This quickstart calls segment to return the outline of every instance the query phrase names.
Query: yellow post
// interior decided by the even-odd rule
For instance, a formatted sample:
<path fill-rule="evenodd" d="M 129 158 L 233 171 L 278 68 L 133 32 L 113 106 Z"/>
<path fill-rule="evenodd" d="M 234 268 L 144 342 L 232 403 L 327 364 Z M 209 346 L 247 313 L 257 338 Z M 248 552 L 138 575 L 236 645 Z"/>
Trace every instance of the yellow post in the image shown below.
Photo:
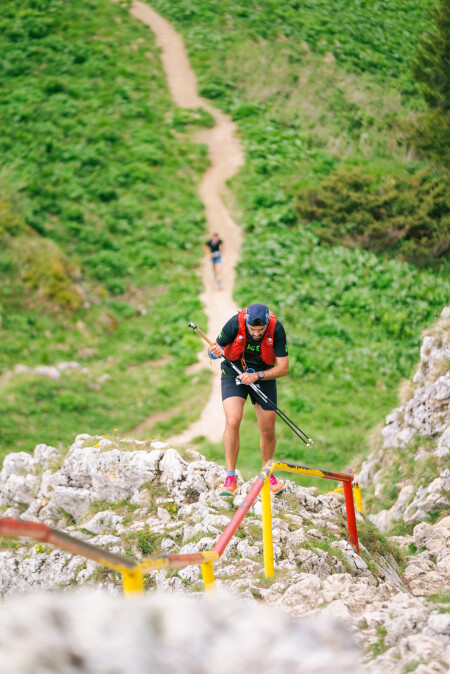
<path fill-rule="evenodd" d="M 263 540 L 264 563 L 265 571 L 265 576 L 268 578 L 274 578 L 274 572 L 273 546 L 272 525 L 271 498 L 269 476 L 265 481 L 265 482 L 261 492 L 262 512 Z"/>
<path fill-rule="evenodd" d="M 212 561 L 208 561 L 201 564 L 201 568 L 203 580 L 205 585 L 205 590 L 208 595 L 215 591 L 216 587 L 213 566 Z"/>
<path fill-rule="evenodd" d="M 144 588 L 143 583 L 143 578 L 141 572 L 137 570 L 123 570 L 122 573 L 123 587 L 125 594 L 130 594 L 138 592 L 142 593 Z"/>
<path fill-rule="evenodd" d="M 358 511 L 362 514 L 364 514 L 363 511 L 361 492 L 359 485 L 359 483 L 355 482 L 353 483 L 354 495 L 355 505 Z"/>

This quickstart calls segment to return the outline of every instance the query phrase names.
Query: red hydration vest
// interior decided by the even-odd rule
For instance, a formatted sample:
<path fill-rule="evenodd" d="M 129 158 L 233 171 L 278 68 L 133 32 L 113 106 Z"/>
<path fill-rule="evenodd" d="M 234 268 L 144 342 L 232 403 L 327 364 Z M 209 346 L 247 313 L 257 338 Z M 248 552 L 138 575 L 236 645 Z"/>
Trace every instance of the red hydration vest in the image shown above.
<path fill-rule="evenodd" d="M 224 347 L 224 354 L 227 359 L 231 361 L 238 360 L 245 351 L 247 341 L 246 336 L 245 321 L 246 307 L 238 313 L 238 318 L 239 328 L 238 333 L 234 341 L 230 344 Z M 270 319 L 269 324 L 261 342 L 261 357 L 264 362 L 270 365 L 274 366 L 276 362 L 276 358 L 273 340 L 274 331 L 277 320 L 275 315 L 269 310 Z"/>

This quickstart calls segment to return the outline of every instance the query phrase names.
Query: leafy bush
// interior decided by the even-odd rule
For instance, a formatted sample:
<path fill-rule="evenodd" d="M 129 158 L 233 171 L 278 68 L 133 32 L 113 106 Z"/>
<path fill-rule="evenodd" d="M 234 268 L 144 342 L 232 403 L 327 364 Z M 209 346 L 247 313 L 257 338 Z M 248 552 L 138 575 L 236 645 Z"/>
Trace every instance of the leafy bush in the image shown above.
<path fill-rule="evenodd" d="M 62 413 L 67 412 L 75 412 L 79 413 L 84 411 L 87 406 L 87 402 L 81 393 L 76 392 L 68 390 L 69 391 L 61 391 L 58 396 L 55 397 L 55 407 L 61 411 Z"/>
<path fill-rule="evenodd" d="M 256 4 L 213 0 L 193 4 L 190 0 L 155 0 L 155 7 L 173 20 L 186 27 L 191 41 L 204 61 L 211 52 L 231 53 L 237 33 L 249 42 L 270 41 L 283 41 L 296 46 L 292 50 L 293 61 L 298 57 L 300 43 L 306 42 L 311 50 L 323 55 L 332 50 L 338 63 L 358 72 L 381 72 L 386 75 L 399 75 L 407 70 L 413 47 L 412 33 L 415 29 L 419 31 L 426 21 L 426 7 L 430 3 L 408 0 L 406 12 L 404 3 L 399 0 L 388 2 L 368 3 L 363 0 L 350 0 L 344 4 L 336 0 L 314 0 L 306 3 L 295 0 L 281 3 L 265 0 Z M 217 97 L 219 91 L 210 85 L 209 98 Z"/>
<path fill-rule="evenodd" d="M 412 137 L 413 141 L 418 149 L 423 153 L 435 159 L 448 169 L 450 166 L 450 145 L 449 141 L 450 135 L 450 117 L 444 114 L 439 110 L 430 110 L 419 119 L 417 125 L 413 128 Z"/>
<path fill-rule="evenodd" d="M 313 228 L 322 241 L 333 244 L 358 245 L 378 253 L 385 251 L 421 265 L 426 265 L 433 259 L 445 255 L 450 248 L 450 177 L 444 173 L 437 173 L 431 169 L 405 176 L 384 176 L 382 180 L 376 179 L 360 167 L 350 171 L 342 166 L 325 179 L 317 191 L 304 191 L 297 197 L 297 211 L 300 218 L 315 224 Z"/>
<path fill-rule="evenodd" d="M 128 262 L 120 252 L 101 250 L 85 262 L 89 264 L 92 276 L 98 280 L 104 280 L 116 277 L 123 277 L 130 273 L 130 268 Z"/>
<path fill-rule="evenodd" d="M 210 128 L 214 126 L 214 119 L 207 111 L 201 108 L 196 109 L 178 108 L 174 112 L 171 119 L 171 123 L 174 129 L 178 130 L 186 130 L 191 127 L 201 126 L 202 127 Z"/>
<path fill-rule="evenodd" d="M 26 227 L 24 222 L 14 207 L 12 202 L 9 196 L 4 194 L 0 194 L 0 240 L 4 240 L 6 236 L 18 236 L 26 232 Z"/>
<path fill-rule="evenodd" d="M 84 293 L 77 281 L 80 274 L 78 269 L 66 257 L 58 246 L 53 242 L 47 239 L 26 239 L 22 238 L 17 241 L 20 247 L 21 275 L 24 282 L 37 298 L 42 298 L 53 307 L 73 312 L 80 308 L 85 300 Z"/>
<path fill-rule="evenodd" d="M 429 109 L 428 113 L 424 118 L 421 129 L 417 133 L 416 142 L 422 149 L 426 149 L 432 156 L 437 157 L 448 169 L 450 165 L 450 150 L 448 141 L 450 137 L 450 73 L 449 64 L 450 36 L 450 5 L 449 0 L 440 0 L 432 10 L 433 26 L 426 34 L 421 36 L 412 65 L 412 73 L 419 85 L 420 91 Z"/>

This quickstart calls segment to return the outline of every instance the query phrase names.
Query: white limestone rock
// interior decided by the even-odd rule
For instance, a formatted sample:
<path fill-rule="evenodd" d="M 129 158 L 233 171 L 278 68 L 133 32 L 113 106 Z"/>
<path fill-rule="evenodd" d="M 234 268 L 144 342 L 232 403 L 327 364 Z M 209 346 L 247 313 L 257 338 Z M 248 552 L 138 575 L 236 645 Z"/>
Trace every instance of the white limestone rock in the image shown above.
<path fill-rule="evenodd" d="M 88 512 L 93 499 L 92 492 L 88 489 L 83 489 L 72 487 L 65 487 L 56 487 L 52 499 L 58 507 L 71 515 L 75 521 L 81 520 Z"/>
<path fill-rule="evenodd" d="M 39 485 L 39 477 L 30 474 L 25 476 L 15 475 L 14 474 L 9 476 L 7 482 L 3 485 L 2 492 L 2 501 L 7 504 L 20 504 L 22 503 L 30 505 L 36 497 Z"/>
<path fill-rule="evenodd" d="M 58 380 L 61 378 L 61 374 L 59 370 L 56 366 L 38 366 L 33 370 L 33 374 L 39 374 L 37 375 L 48 377 L 54 380 Z"/>
<path fill-rule="evenodd" d="M 238 554 L 245 558 L 249 558 L 256 557 L 261 551 L 261 546 L 255 545 L 250 545 L 247 540 L 243 540 L 238 543 L 237 548 Z"/>
<path fill-rule="evenodd" d="M 122 516 L 110 511 L 103 511 L 98 513 L 90 520 L 83 525 L 83 528 L 95 534 L 99 534 L 112 533 L 116 531 L 118 525 L 122 523 L 124 518 Z"/>
<path fill-rule="evenodd" d="M 430 513 L 450 508 L 450 470 L 448 468 L 441 473 L 440 477 L 436 478 L 427 487 L 419 486 L 412 502 L 405 510 L 403 514 L 403 520 L 407 523 L 422 521 Z"/>
<path fill-rule="evenodd" d="M 331 543 L 331 547 L 339 549 L 344 555 L 352 570 L 357 575 L 363 575 L 368 573 L 368 569 L 367 565 L 361 557 L 357 554 L 352 546 L 346 541 L 342 540 Z"/>
<path fill-rule="evenodd" d="M 23 476 L 34 471 L 34 459 L 30 454 L 23 452 L 7 454 L 3 461 L 3 466 L 0 472 L 0 485 L 4 484 L 10 475 L 21 475 Z"/>
<path fill-rule="evenodd" d="M 166 483 L 169 489 L 177 482 L 181 481 L 185 473 L 187 463 L 176 450 L 168 448 L 164 453 L 164 455 L 161 460 L 159 468 L 161 472 L 160 479 L 162 483 Z"/>
<path fill-rule="evenodd" d="M 437 447 L 434 453 L 436 457 L 441 458 L 447 457 L 450 453 L 450 425 L 444 432 L 437 443 Z"/>
<path fill-rule="evenodd" d="M 49 465 L 53 462 L 60 458 L 60 450 L 52 446 L 49 446 L 45 444 L 38 444 L 35 448 L 33 455 L 35 464 L 41 468 L 50 466 Z"/>
<path fill-rule="evenodd" d="M 286 614 L 297 615 L 324 611 L 337 616 L 358 634 L 358 641 L 365 646 L 379 639 L 376 626 L 385 627 L 393 645 L 370 665 L 372 671 L 381 674 L 383 665 L 397 667 L 399 655 L 409 637 L 422 634 L 448 645 L 447 626 L 433 603 L 426 600 L 429 594 L 443 591 L 450 575 L 450 517 L 433 524 L 421 522 L 415 527 L 413 536 L 405 539 L 404 547 L 413 541 L 418 551 L 408 559 L 404 586 L 399 578 L 393 560 L 373 560 L 378 570 L 373 576 L 364 561 L 345 540 L 331 541 L 328 552 L 313 546 L 333 535 L 342 536 L 343 501 L 338 494 L 318 495 L 287 480 L 287 493 L 295 497 L 295 512 L 290 512 L 285 499 L 272 498 L 275 569 L 284 574 L 271 585 L 264 585 L 260 520 L 246 518 L 240 526 L 246 538 L 233 537 L 219 563 L 214 565 L 219 586 L 241 595 L 251 602 L 258 596 L 267 604 L 277 604 Z M 242 488 L 234 503 L 217 495 L 217 486 L 223 482 L 225 470 L 201 457 L 187 463 L 174 449 L 126 452 L 100 445 L 102 437 L 77 436 L 60 470 L 42 470 L 35 457 L 23 456 L 6 462 L 6 472 L 2 472 L 1 492 L 5 478 L 33 476 L 39 480 L 39 488 L 26 513 L 27 517 L 63 527 L 72 534 L 121 555 L 130 545 L 136 557 L 142 554 L 133 536 L 144 529 L 161 536 L 163 541 L 158 552 L 196 552 L 212 548 L 252 484 L 238 478 Z M 91 576 L 97 570 L 95 564 L 54 550 L 38 551 L 30 541 L 0 553 L 0 596 L 39 588 L 56 589 L 93 582 Z M 157 587 L 171 593 L 190 593 L 192 585 L 200 582 L 200 568 L 196 566 L 172 574 L 151 572 Z M 85 521 L 93 501 L 100 500 L 98 495 L 107 495 L 111 507 Z M 113 509 L 122 494 L 142 507 L 128 509 L 126 520 Z M 106 571 L 102 583 L 111 592 L 119 592 L 121 581 Z M 156 498 L 152 489 L 145 486 L 151 481 L 157 488 L 162 476 L 168 493 Z M 76 525 L 68 529 L 62 518 L 62 507 L 74 517 Z M 333 548 L 343 553 L 351 573 L 346 573 L 341 560 L 332 554 Z M 171 518 L 164 504 L 168 502 L 180 507 Z M 251 512 L 261 515 L 259 499 Z M 49 465 L 59 458 L 48 451 Z M 414 494 L 406 491 L 401 498 L 412 500 Z M 409 504 L 397 503 L 399 514 Z M 369 625 L 364 628 L 364 613 L 370 617 Z M 80 531 L 92 531 L 95 539 Z M 45 461 L 48 450 L 40 450 Z M 17 517 L 17 507 L 10 512 Z"/>
<path fill-rule="evenodd" d="M 28 662 L 45 660 L 47 668 L 61 672 L 66 671 L 66 662 L 82 662 L 84 669 L 102 674 L 113 671 L 117 674 L 146 674 L 151 671 L 173 674 L 205 674 L 212 671 L 225 674 L 237 668 L 249 674 L 272 674 L 276 671 L 306 674 L 347 674 L 349 670 L 356 674 L 362 674 L 363 668 L 358 664 L 359 652 L 347 629 L 337 620 L 320 616 L 297 621 L 279 611 L 224 595 L 208 600 L 196 600 L 192 597 L 155 595 L 151 598 L 132 597 L 127 599 L 96 593 L 96 595 L 34 596 L 26 606 L 11 600 L 0 624 L 2 659 L 6 672 L 24 672 Z M 42 624 L 48 628 L 42 632 Z"/>
<path fill-rule="evenodd" d="M 200 578 L 201 574 L 200 567 L 198 566 L 189 566 L 179 569 L 178 574 L 181 579 L 187 582 L 192 584 L 196 582 Z"/>
<path fill-rule="evenodd" d="M 70 478 L 70 484 L 76 487 L 92 489 L 94 499 L 110 502 L 120 501 L 131 496 L 135 491 L 146 483 L 153 480 L 162 454 L 161 450 L 125 452 L 115 449 L 108 451 L 102 452 L 99 447 L 90 447 L 82 448 L 78 447 L 70 450 L 62 466 L 61 471 Z"/>
<path fill-rule="evenodd" d="M 403 513 L 413 497 L 415 490 L 414 486 L 407 484 L 401 488 L 396 503 L 388 510 L 383 510 L 378 513 L 369 515 L 369 519 L 383 532 L 387 531 L 393 522 L 402 519 Z"/>
<path fill-rule="evenodd" d="M 151 446 L 152 449 L 157 450 L 163 450 L 167 449 L 168 446 L 167 443 L 162 442 L 158 441 L 153 441 L 150 446 Z"/>

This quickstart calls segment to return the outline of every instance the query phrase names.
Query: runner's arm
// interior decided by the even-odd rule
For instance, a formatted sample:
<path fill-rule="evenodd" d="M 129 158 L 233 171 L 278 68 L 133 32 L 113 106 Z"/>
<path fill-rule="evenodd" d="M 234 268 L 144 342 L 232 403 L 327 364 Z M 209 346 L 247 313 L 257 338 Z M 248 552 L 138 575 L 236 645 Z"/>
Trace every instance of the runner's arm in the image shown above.
<path fill-rule="evenodd" d="M 275 379 L 287 375 L 289 370 L 289 359 L 288 355 L 283 357 L 277 357 L 276 365 L 272 368 L 264 370 L 264 380 Z"/>
<path fill-rule="evenodd" d="M 277 364 L 272 368 L 264 370 L 264 377 L 262 381 L 279 378 L 288 374 L 289 368 L 289 356 L 277 357 Z M 257 372 L 251 373 L 246 372 L 238 377 L 244 385 L 249 385 L 261 381 L 258 376 Z"/>
<path fill-rule="evenodd" d="M 219 357 L 223 354 L 223 348 L 234 341 L 238 333 L 238 321 L 237 314 L 230 319 L 229 319 L 222 329 L 217 339 L 214 343 L 209 349 L 214 356 Z"/>

